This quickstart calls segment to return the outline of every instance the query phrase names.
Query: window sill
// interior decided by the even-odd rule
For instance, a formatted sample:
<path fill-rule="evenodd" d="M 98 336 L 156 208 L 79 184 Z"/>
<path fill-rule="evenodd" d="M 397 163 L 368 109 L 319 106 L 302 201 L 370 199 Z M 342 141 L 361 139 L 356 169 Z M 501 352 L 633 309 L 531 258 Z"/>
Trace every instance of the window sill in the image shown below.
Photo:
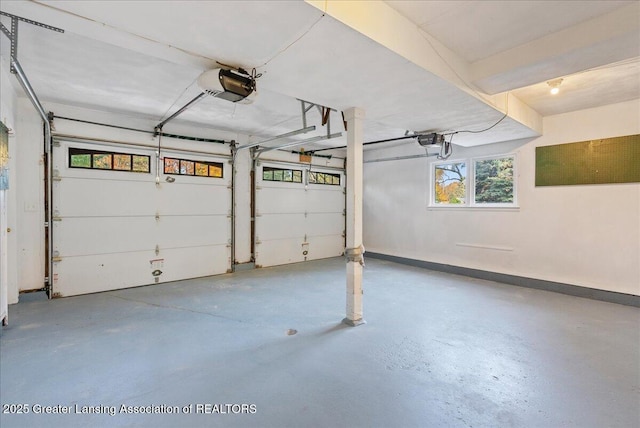
<path fill-rule="evenodd" d="M 520 212 L 520 206 L 477 206 L 457 205 L 459 206 L 451 205 L 443 206 L 429 205 L 427 208 L 428 211 L 484 211 L 507 212 Z"/>

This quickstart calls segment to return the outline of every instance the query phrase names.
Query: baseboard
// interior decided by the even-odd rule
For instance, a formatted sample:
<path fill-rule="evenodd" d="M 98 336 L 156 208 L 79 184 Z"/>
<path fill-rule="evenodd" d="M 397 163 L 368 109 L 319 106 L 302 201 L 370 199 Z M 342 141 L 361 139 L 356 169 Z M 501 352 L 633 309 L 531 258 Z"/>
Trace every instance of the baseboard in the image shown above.
<path fill-rule="evenodd" d="M 640 296 L 579 286 L 568 284 L 512 275 L 450 265 L 425 261 L 377 253 L 366 252 L 366 257 L 374 258 L 431 270 L 449 273 L 498 282 L 518 286 L 554 292 L 629 306 L 640 307 Z"/>

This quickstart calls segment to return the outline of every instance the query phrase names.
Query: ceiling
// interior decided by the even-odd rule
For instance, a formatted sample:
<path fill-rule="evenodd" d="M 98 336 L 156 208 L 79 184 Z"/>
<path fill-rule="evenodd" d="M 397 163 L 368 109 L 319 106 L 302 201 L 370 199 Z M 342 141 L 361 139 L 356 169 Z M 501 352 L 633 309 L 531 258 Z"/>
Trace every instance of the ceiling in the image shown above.
<path fill-rule="evenodd" d="M 18 58 L 40 100 L 126 114 L 160 122 L 201 92 L 195 81 L 203 71 L 216 67 L 216 61 L 259 71 L 257 98 L 248 106 L 207 96 L 166 126 L 176 123 L 249 134 L 255 142 L 303 127 L 299 98 L 333 108 L 331 132 L 343 131 L 340 111 L 356 106 L 365 110 L 365 141 L 399 137 L 407 132 L 481 130 L 494 124 L 507 113 L 506 118 L 486 133 L 456 135 L 455 143 L 468 146 L 540 136 L 540 117 L 640 98 L 640 3 L 635 1 L 394 1 L 381 2 L 347 1 L 198 1 L 1 1 L 0 10 L 65 29 L 63 34 L 20 23 Z M 325 134 L 316 108 L 308 112 L 308 123 L 317 125 L 318 131 L 294 138 L 302 139 Z M 347 138 L 342 137 L 305 145 L 306 150 L 344 145 Z M 546 80 L 563 77 L 560 94 L 551 97 Z M 8 55 L 8 38 L 2 37 L 2 57 Z M 2 16 L 2 23 L 9 28 L 9 19 Z"/>

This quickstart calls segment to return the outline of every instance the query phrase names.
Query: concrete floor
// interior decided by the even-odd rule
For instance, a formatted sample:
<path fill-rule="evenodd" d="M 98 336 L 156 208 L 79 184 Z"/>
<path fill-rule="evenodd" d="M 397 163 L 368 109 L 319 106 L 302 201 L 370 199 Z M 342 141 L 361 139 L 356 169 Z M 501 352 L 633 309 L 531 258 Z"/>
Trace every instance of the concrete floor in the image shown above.
<path fill-rule="evenodd" d="M 640 427 L 640 309 L 473 279 L 368 259 L 365 271 L 365 325 L 355 328 L 341 326 L 345 301 L 344 260 L 332 259 L 321 261 L 50 301 L 28 301 L 10 307 L 10 323 L 0 338 L 0 403 L 26 404 L 30 414 L 0 414 L 2 428 L 50 426 L 259 427 Z M 67 406 L 116 406 L 116 414 L 35 415 L 36 405 Z M 118 413 L 121 406 L 195 406 L 186 414 L 143 415 Z M 197 404 L 255 404 L 255 414 L 196 414 Z"/>

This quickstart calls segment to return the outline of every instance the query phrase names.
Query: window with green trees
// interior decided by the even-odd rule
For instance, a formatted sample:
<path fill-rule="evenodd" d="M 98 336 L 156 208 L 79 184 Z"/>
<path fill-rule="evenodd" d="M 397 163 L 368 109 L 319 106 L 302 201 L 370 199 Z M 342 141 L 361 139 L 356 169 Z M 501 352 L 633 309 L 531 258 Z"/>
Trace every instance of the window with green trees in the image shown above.
<path fill-rule="evenodd" d="M 514 158 L 510 156 L 491 159 L 476 160 L 474 164 L 475 177 L 474 184 L 475 189 L 474 194 L 474 202 L 477 204 L 512 204 L 514 200 Z"/>
<path fill-rule="evenodd" d="M 502 155 L 489 158 L 476 158 L 437 163 L 433 164 L 432 175 L 432 189 L 431 202 L 433 206 L 512 207 L 516 207 L 515 155 Z"/>

